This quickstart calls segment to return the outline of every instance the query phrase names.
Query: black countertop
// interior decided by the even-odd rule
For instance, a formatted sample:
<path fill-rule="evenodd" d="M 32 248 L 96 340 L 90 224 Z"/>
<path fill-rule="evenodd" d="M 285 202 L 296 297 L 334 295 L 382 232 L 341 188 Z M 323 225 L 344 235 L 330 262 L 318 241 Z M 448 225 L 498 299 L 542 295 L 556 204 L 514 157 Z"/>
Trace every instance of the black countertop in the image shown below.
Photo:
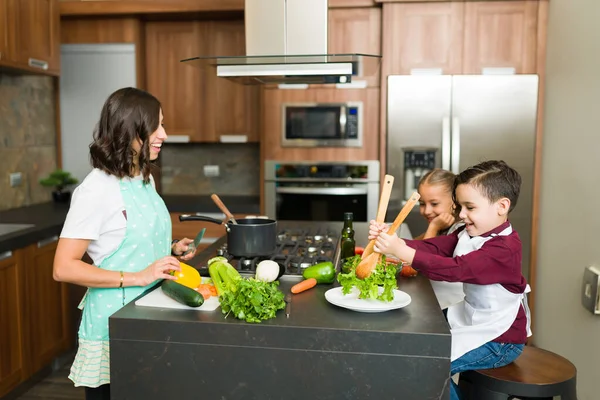
<path fill-rule="evenodd" d="M 290 319 L 281 309 L 275 318 L 254 325 L 223 314 L 220 308 L 212 312 L 141 307 L 131 302 L 110 317 L 111 359 L 111 394 L 116 399 L 135 398 L 155 399 L 201 392 L 209 398 L 371 398 L 402 399 L 447 398 L 450 360 L 450 330 L 427 278 L 398 278 L 399 289 L 409 294 L 413 300 L 410 305 L 402 309 L 372 314 L 355 312 L 329 304 L 323 294 L 335 285 L 320 285 L 308 291 L 293 296 Z M 343 223 L 278 221 L 278 229 L 312 226 L 341 228 Z M 298 378 L 303 372 L 330 376 L 327 386 L 317 389 Z M 202 267 L 213 256 L 223 238 L 192 259 L 191 265 Z M 367 223 L 355 223 L 357 245 L 365 245 L 367 241 Z M 301 277 L 285 276 L 280 280 L 280 288 L 285 294 Z M 245 386 L 243 392 L 234 392 L 241 381 Z M 275 386 L 262 385 L 265 379 Z M 235 367 L 241 360 L 246 367 Z M 422 379 L 428 379 L 428 385 L 422 385 Z M 361 379 L 366 379 L 366 385 L 360 386 Z M 158 380 L 162 382 L 160 386 L 151 384 Z"/>
<path fill-rule="evenodd" d="M 31 224 L 35 226 L 23 230 L 0 236 L 0 253 L 27 246 L 38 241 L 60 234 L 69 208 L 68 204 L 62 204 L 50 202 L 40 204 L 0 211 L 0 223 Z M 211 213 L 220 212 L 208 195 L 188 196 L 182 196 L 164 195 L 163 198 L 170 212 L 202 212 Z M 234 213 L 258 214 L 260 210 L 259 204 L 260 200 L 258 196 L 220 196 L 227 207 Z"/>

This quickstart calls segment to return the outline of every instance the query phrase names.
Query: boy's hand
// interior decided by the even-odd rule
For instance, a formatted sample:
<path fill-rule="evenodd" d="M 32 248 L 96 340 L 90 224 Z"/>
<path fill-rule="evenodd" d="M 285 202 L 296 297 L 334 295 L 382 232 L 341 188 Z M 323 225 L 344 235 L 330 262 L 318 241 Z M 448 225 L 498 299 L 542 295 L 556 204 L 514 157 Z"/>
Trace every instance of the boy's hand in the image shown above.
<path fill-rule="evenodd" d="M 375 220 L 371 220 L 369 226 L 369 234 L 368 239 L 371 240 L 376 239 L 379 235 L 380 233 L 385 232 L 389 229 L 388 225 L 384 223 L 379 223 Z"/>
<path fill-rule="evenodd" d="M 455 219 L 455 218 L 452 214 L 448 213 L 441 213 L 433 219 L 430 223 L 431 226 L 435 228 L 438 232 L 448 228 L 454 223 Z"/>
<path fill-rule="evenodd" d="M 381 232 L 377 238 L 374 250 L 379 253 L 392 255 L 396 257 L 405 262 L 412 263 L 415 254 L 415 250 L 407 246 L 405 241 L 394 234 L 392 235 Z"/>

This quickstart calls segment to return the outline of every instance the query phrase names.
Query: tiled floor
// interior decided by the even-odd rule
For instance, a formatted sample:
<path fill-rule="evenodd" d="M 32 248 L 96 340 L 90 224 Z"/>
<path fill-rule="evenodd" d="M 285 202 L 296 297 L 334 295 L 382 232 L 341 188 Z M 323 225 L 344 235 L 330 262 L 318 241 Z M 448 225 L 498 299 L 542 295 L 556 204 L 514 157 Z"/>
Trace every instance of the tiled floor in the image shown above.
<path fill-rule="evenodd" d="M 83 400 L 85 397 L 83 388 L 77 388 L 73 386 L 73 382 L 68 379 L 69 370 L 72 362 L 67 362 L 64 366 L 34 386 L 15 400 Z"/>

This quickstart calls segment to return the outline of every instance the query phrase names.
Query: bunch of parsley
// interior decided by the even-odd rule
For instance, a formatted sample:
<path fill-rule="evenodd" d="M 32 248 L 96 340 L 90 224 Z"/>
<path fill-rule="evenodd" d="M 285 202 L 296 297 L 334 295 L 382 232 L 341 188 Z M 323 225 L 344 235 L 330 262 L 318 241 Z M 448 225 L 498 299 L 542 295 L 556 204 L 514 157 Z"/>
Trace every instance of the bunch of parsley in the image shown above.
<path fill-rule="evenodd" d="M 387 302 L 393 301 L 394 297 L 393 290 L 397 288 L 397 282 L 396 278 L 397 270 L 396 266 L 386 264 L 385 256 L 382 256 L 381 261 L 377 264 L 375 269 L 370 276 L 363 280 L 356 277 L 355 271 L 357 266 L 361 260 L 361 256 L 357 255 L 346 260 L 344 266 L 344 270 L 349 271 L 348 273 L 339 273 L 337 277 L 338 282 L 342 285 L 342 292 L 345 296 L 351 292 L 352 287 L 356 287 L 359 291 L 359 299 L 375 299 Z M 379 286 L 383 286 L 383 291 L 379 295 Z"/>
<path fill-rule="evenodd" d="M 278 310 L 285 308 L 284 295 L 278 288 L 279 282 L 267 282 L 259 281 L 253 278 L 237 280 L 236 291 L 226 291 L 220 295 L 220 301 L 222 312 L 227 316 L 232 313 L 236 318 L 250 322 L 260 323 L 263 320 L 274 318 Z"/>

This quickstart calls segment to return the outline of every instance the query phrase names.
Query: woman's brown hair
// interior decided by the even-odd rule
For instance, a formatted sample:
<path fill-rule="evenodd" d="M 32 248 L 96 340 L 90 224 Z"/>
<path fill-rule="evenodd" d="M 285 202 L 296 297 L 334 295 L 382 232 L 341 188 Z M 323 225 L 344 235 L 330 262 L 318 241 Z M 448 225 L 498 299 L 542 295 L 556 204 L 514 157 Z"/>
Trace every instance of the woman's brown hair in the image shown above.
<path fill-rule="evenodd" d="M 138 156 L 138 167 L 143 176 L 144 183 L 149 183 L 150 175 L 153 165 L 150 160 L 149 149 L 149 136 L 159 128 L 161 104 L 155 97 L 144 91 L 130 87 L 117 90 L 108 97 L 102 109 L 99 121 L 94 132 L 93 141 L 90 145 L 90 157 L 92 166 L 120 178 L 130 177 L 135 169 L 134 156 Z M 132 143 L 138 139 L 141 143 L 141 150 L 139 156 L 133 148 Z"/>

